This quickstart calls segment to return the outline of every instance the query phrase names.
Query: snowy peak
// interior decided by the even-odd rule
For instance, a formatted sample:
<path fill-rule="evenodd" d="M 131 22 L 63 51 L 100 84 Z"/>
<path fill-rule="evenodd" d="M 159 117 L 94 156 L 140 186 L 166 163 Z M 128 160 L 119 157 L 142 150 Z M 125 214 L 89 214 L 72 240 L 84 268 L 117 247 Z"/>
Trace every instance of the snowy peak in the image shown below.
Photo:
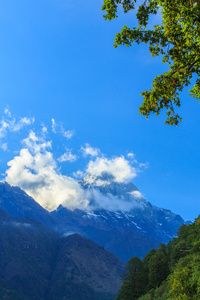
<path fill-rule="evenodd" d="M 137 190 L 138 191 L 137 187 L 131 182 L 125 183 L 116 181 L 113 175 L 107 172 L 102 172 L 101 174 L 97 176 L 94 174 L 88 174 L 86 177 L 79 181 L 80 184 L 85 188 L 91 188 L 89 189 L 96 188 L 102 188 L 102 187 L 110 190 L 114 193 L 118 195 L 120 194 L 118 193 L 132 192 Z"/>
<path fill-rule="evenodd" d="M 129 211 L 136 207 L 141 209 L 148 204 L 135 185 L 131 182 L 125 183 L 116 181 L 113 175 L 103 171 L 102 175 L 96 176 L 92 174 L 88 174 L 86 177 L 79 181 L 79 184 L 87 191 L 90 196 L 90 206 L 92 210 L 103 209 L 111 211 Z"/>
<path fill-rule="evenodd" d="M 103 172 L 101 175 L 97 176 L 90 174 L 89 173 L 86 177 L 79 181 L 79 182 L 84 189 L 94 190 L 94 189 L 99 191 L 104 194 L 109 193 L 113 195 L 114 196 L 118 196 L 118 197 L 130 195 L 134 196 L 137 198 L 141 197 L 141 194 L 137 188 L 132 182 L 124 183 L 119 182 L 115 181 L 114 177 L 113 175 L 106 172 Z"/>
<path fill-rule="evenodd" d="M 115 181 L 115 179 L 113 175 L 107 172 L 102 172 L 102 173 L 98 175 L 90 173 L 86 175 L 87 176 L 80 181 L 80 182 L 84 183 L 82 184 L 85 185 L 98 186 L 110 184 L 110 183 Z"/>

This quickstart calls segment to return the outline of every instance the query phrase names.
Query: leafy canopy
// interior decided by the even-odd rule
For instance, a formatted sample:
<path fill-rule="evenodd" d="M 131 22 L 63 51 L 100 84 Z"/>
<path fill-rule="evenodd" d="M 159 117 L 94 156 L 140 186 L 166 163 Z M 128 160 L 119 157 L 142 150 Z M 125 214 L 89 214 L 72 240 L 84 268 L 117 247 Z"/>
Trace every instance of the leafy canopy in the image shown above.
<path fill-rule="evenodd" d="M 137 44 L 144 43 L 149 45 L 149 50 L 153 57 L 161 55 L 163 63 L 168 63 L 169 67 L 169 71 L 155 77 L 152 84 L 152 88 L 141 93 L 144 99 L 139 112 L 148 118 L 151 112 L 159 115 L 161 109 L 166 109 L 167 117 L 165 124 L 176 125 L 183 119 L 175 112 L 175 106 L 180 107 L 180 100 L 179 93 L 187 86 L 191 83 L 192 76 L 197 81 L 189 92 L 191 96 L 198 100 L 200 99 L 200 0 L 146 0 L 137 8 L 137 15 L 138 27 L 129 28 L 125 25 L 121 30 L 121 32 L 116 34 L 114 47 L 121 45 L 131 46 L 135 41 Z M 102 8 L 106 13 L 104 19 L 111 20 L 117 17 L 118 4 L 122 4 L 125 13 L 136 8 L 135 7 L 137 0 L 104 0 Z M 153 26 L 153 30 L 149 28 L 148 23 L 150 15 L 162 12 L 162 23 Z"/>

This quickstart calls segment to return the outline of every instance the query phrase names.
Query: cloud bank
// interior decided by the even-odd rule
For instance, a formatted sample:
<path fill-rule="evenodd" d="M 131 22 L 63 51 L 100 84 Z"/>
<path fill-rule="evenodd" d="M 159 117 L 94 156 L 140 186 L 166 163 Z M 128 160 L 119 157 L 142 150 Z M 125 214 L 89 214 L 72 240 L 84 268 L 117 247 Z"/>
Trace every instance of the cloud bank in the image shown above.
<path fill-rule="evenodd" d="M 87 173 L 92 174 L 94 179 L 98 176 L 105 172 L 110 174 L 113 176 L 113 180 L 119 183 L 126 182 L 131 180 L 137 176 L 138 170 L 138 169 L 132 166 L 130 162 L 126 160 L 124 156 L 119 156 L 121 157 L 117 157 L 109 159 L 104 157 L 97 157 L 94 161 L 90 161 L 87 168 Z"/>
<path fill-rule="evenodd" d="M 139 197 L 139 193 L 136 198 L 135 195 L 131 194 L 126 196 L 126 198 L 124 197 L 119 197 L 115 196 L 110 193 L 104 194 L 97 190 L 91 190 L 89 193 L 91 210 L 105 209 L 111 211 L 129 211 L 135 208 L 143 208 L 143 201 L 141 202 L 137 200 L 139 200 L 144 199 L 139 191 L 140 197 Z"/>
<path fill-rule="evenodd" d="M 14 159 L 8 162 L 8 167 L 5 180 L 12 185 L 15 185 L 21 187 L 41 205 L 46 209 L 50 211 L 55 210 L 60 204 L 63 206 L 72 210 L 77 209 L 88 210 L 101 209 L 105 209 L 113 211 L 118 210 L 128 211 L 133 208 L 140 206 L 136 200 L 141 199 L 142 195 L 139 191 L 135 191 L 128 196 L 126 200 L 122 197 L 118 197 L 111 194 L 103 194 L 99 191 L 90 189 L 86 190 L 82 187 L 80 183 L 71 177 L 62 175 L 59 171 L 57 164 L 52 154 L 49 150 L 51 147 L 51 142 L 47 142 L 36 136 L 34 132 L 31 131 L 28 138 L 23 141 L 25 147 L 21 150 L 19 155 L 14 157 Z M 91 172 L 93 175 L 89 177 L 94 181 L 96 177 L 107 171 L 111 176 L 112 180 L 119 183 L 125 182 L 133 178 L 137 175 L 137 172 L 123 156 L 110 159 L 102 157 L 89 162 L 87 168 L 87 172 Z M 106 182 L 99 180 L 95 182 L 95 186 L 102 185 Z M 79 171 L 82 176 L 84 174 Z M 107 184 L 111 183 L 106 181 Z"/>
<path fill-rule="evenodd" d="M 36 134 L 34 130 L 30 130 L 28 137 L 22 140 L 22 148 L 15 157 L 7 163 L 8 167 L 5 173 L 5 180 L 12 185 L 18 186 L 24 190 L 38 202 L 41 206 L 50 211 L 54 210 L 60 205 L 72 210 L 76 209 L 91 210 L 97 209 L 118 210 L 129 210 L 139 205 L 140 199 L 144 199 L 139 191 L 135 191 L 126 197 L 117 197 L 111 194 L 102 194 L 97 188 L 112 183 L 125 183 L 134 179 L 146 164 L 140 164 L 135 160 L 135 156 L 132 152 L 128 153 L 126 158 L 122 155 L 109 158 L 104 155 L 99 148 L 96 148 L 87 143 L 78 150 L 82 153 L 82 159 L 87 160 L 86 167 L 74 172 L 73 177 L 64 175 L 60 172 L 60 168 L 59 164 L 66 162 L 72 163 L 81 158 L 74 154 L 72 149 L 65 147 L 65 152 L 56 158 L 53 149 L 53 140 L 47 139 L 48 129 L 43 122 L 40 130 L 40 134 Z M 13 117 L 7 108 L 4 113 L 5 115 L 0 122 L 0 137 L 5 136 L 8 131 L 18 132 L 24 126 L 33 124 L 34 120 L 25 117 L 17 120 Z M 66 140 L 72 137 L 70 132 L 65 131 L 61 124 L 52 119 L 51 122 L 53 135 L 59 134 Z M 89 174 L 84 181 L 94 185 L 97 189 L 84 189 L 77 179 L 85 176 Z M 7 143 L 2 143 L 0 146 L 4 152 L 7 148 Z M 106 178 L 104 174 L 110 174 Z"/>
<path fill-rule="evenodd" d="M 12 185 L 16 185 L 21 187 L 41 205 L 49 211 L 56 209 L 60 204 L 71 209 L 79 208 L 82 209 L 86 209 L 89 201 L 84 197 L 85 195 L 83 190 L 80 186 L 77 181 L 72 178 L 59 173 L 56 162 L 53 157 L 52 153 L 47 149 L 51 147 L 51 142 L 47 142 L 40 138 L 36 137 L 35 133 L 31 131 L 28 138 L 23 141 L 25 148 L 21 149 L 19 156 L 14 156 L 16 157 L 7 164 L 9 168 L 6 172 L 6 176 L 5 180 Z"/>

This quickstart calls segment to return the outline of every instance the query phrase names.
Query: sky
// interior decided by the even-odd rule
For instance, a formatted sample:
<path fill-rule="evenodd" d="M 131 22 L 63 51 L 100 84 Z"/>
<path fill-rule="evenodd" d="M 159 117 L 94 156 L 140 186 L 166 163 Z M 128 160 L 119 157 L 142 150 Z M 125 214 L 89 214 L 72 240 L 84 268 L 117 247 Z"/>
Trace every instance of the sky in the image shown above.
<path fill-rule="evenodd" d="M 135 14 L 131 12 L 125 15 L 119 11 L 119 18 L 110 22 L 104 20 L 101 9 L 102 1 L 86 0 L 42 0 L 28 1 L 2 0 L 0 4 L 0 163 L 1 179 L 23 188 L 39 202 L 51 210 L 61 203 L 65 203 L 71 208 L 85 208 L 88 204 L 87 195 L 83 194 L 76 181 L 90 172 L 97 174 L 102 171 L 109 171 L 119 183 L 132 180 L 146 200 L 157 206 L 168 209 L 180 215 L 186 220 L 194 220 L 200 213 L 200 194 L 199 190 L 200 178 L 200 138 L 199 125 L 200 104 L 189 96 L 186 89 L 181 94 L 181 107 L 177 110 L 184 120 L 177 127 L 164 125 L 166 115 L 163 111 L 159 117 L 152 115 L 148 120 L 137 112 L 142 102 L 141 92 L 150 88 L 153 77 L 167 70 L 167 65 L 163 65 L 160 58 L 152 58 L 145 45 L 134 45 L 128 48 L 123 46 L 113 49 L 114 36 L 124 25 L 135 26 Z M 116 209 L 114 199 L 107 199 L 111 208 Z M 151 23 L 159 21 L 159 15 Z"/>

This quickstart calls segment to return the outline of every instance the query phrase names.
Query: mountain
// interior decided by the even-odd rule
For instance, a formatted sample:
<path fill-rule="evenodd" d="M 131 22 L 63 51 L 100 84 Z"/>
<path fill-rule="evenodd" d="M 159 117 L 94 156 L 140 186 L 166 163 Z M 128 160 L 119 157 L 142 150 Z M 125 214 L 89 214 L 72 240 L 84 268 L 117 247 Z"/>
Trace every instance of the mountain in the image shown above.
<path fill-rule="evenodd" d="M 180 226 L 184 221 L 181 217 L 166 209 L 159 208 L 146 201 L 142 196 L 135 185 L 131 182 L 125 183 L 119 183 L 114 180 L 113 176 L 107 173 L 104 173 L 97 177 L 90 174 L 79 182 L 85 190 L 90 192 L 93 196 L 90 205 L 94 207 L 94 210 L 87 211 L 77 210 L 71 211 L 61 206 L 51 213 L 59 224 L 57 230 L 64 233 L 76 232 L 94 241 L 100 245 L 104 246 L 107 250 L 112 252 L 124 261 L 126 261 L 135 256 L 142 258 L 150 249 L 155 248 L 161 243 L 166 243 L 175 236 Z M 101 208 L 101 204 L 100 200 L 104 202 L 104 206 L 111 201 L 113 206 L 121 206 L 123 210 L 115 208 L 114 211 Z M 130 209 L 126 211 L 126 207 Z"/>
<path fill-rule="evenodd" d="M 159 208 L 146 201 L 140 193 L 137 188 L 132 182 L 124 183 L 120 183 L 113 181 L 113 178 L 108 174 L 104 172 L 102 176 L 96 177 L 92 182 L 89 175 L 80 181 L 81 185 L 86 189 L 94 191 L 98 191 L 102 196 L 102 198 L 108 195 L 111 195 L 121 201 L 121 202 L 125 208 L 121 212 L 120 210 L 110 211 L 110 215 L 112 216 L 112 228 L 117 226 L 113 224 L 119 223 L 118 227 L 125 229 L 133 229 L 136 233 L 144 235 L 160 241 L 166 243 L 173 237 L 181 225 L 184 221 L 179 215 L 175 214 L 169 210 L 165 209 Z M 129 209 L 125 209 L 127 205 Z M 102 184 L 100 186 L 99 180 Z"/>
<path fill-rule="evenodd" d="M 0 209 L 0 228 L 1 232 L 0 239 L 0 295 L 1 299 L 16 300 L 16 299 L 25 300 L 86 300 L 98 300 L 103 299 L 110 300 L 115 297 L 121 284 L 120 278 L 123 272 L 123 263 L 115 256 L 93 242 L 76 234 L 66 237 L 55 232 L 47 228 L 40 223 L 32 219 L 26 218 L 13 218 L 7 214 L 4 210 Z"/>
<path fill-rule="evenodd" d="M 52 212 L 52 215 L 58 223 L 57 230 L 62 233 L 68 235 L 68 234 L 77 233 L 90 239 L 102 246 L 109 251 L 113 252 L 117 256 L 124 261 L 126 261 L 134 255 L 143 256 L 151 249 L 156 247 L 159 245 L 159 241 L 137 233 L 135 229 L 136 226 L 130 221 L 125 213 L 121 212 L 111 212 L 103 210 L 101 211 L 92 211 L 88 212 L 80 210 L 71 211 L 61 206 L 59 206 L 57 210 Z M 131 225 L 132 227 L 128 226 Z"/>
<path fill-rule="evenodd" d="M 7 182 L 0 182 L 0 208 L 4 209 L 8 214 L 14 218 L 21 218 L 26 217 L 31 218 L 37 220 L 48 227 L 52 227 L 54 224 L 54 220 L 48 211 L 46 210 L 36 202 L 33 198 L 26 194 L 23 190 L 18 187 L 9 185 Z"/>
<path fill-rule="evenodd" d="M 51 278 L 51 285 L 52 287 L 49 292 L 51 296 L 50 299 L 71 299 L 76 300 L 83 299 L 104 300 L 113 299 L 113 297 L 116 293 L 121 285 L 121 281 L 120 278 L 122 277 L 124 264 L 115 256 L 112 253 L 108 252 L 102 247 L 91 241 L 76 234 L 67 237 L 60 248 L 57 258 L 53 275 Z"/>
<path fill-rule="evenodd" d="M 10 186 L 6 183 L 0 183 L 0 207 L 4 209 L 13 217 L 21 217 L 26 216 L 37 220 L 48 227 L 67 236 L 71 234 L 77 233 L 97 243 L 113 253 L 125 262 L 134 256 L 142 257 L 153 248 L 157 247 L 161 242 L 166 243 L 175 236 L 181 224 L 185 223 L 183 219 L 169 210 L 159 208 L 146 201 L 132 182 L 126 183 L 119 183 L 114 180 L 113 176 L 107 173 L 103 173 L 98 176 L 88 175 L 83 179 L 78 182 L 90 197 L 90 209 L 84 211 L 77 209 L 73 211 L 66 208 L 60 205 L 54 212 L 48 212 L 24 192 L 20 188 Z"/>

